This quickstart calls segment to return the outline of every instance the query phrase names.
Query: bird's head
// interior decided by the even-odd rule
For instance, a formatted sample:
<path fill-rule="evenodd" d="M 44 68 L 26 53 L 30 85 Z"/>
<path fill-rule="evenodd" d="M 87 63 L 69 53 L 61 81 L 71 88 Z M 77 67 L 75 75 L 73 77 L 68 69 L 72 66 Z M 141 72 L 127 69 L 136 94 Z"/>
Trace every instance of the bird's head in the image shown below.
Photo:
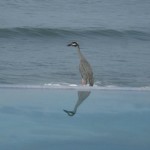
<path fill-rule="evenodd" d="M 76 42 L 71 42 L 71 43 L 66 46 L 68 46 L 79 47 L 79 44 Z"/>
<path fill-rule="evenodd" d="M 65 112 L 70 116 L 74 116 L 76 112 L 72 111 L 63 110 L 65 111 L 63 112 Z"/>

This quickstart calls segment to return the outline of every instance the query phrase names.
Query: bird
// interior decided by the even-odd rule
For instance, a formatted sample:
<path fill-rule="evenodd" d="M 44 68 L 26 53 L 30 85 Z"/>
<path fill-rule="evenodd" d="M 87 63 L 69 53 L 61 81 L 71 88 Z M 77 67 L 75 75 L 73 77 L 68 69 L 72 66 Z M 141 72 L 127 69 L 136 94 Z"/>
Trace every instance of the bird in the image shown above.
<path fill-rule="evenodd" d="M 77 49 L 77 50 L 79 57 L 80 61 L 79 65 L 79 69 L 82 79 L 81 83 L 83 84 L 81 85 L 85 85 L 89 83 L 90 86 L 93 86 L 94 85 L 94 81 L 92 68 L 90 64 L 86 59 L 82 53 L 81 53 L 79 44 L 76 42 L 74 41 L 72 42 L 66 46 L 70 46 L 78 48 Z"/>
<path fill-rule="evenodd" d="M 73 111 L 64 110 L 64 112 L 68 114 L 68 116 L 74 116 L 76 113 L 78 108 L 85 99 L 90 95 L 91 91 L 78 91 L 78 99 L 74 107 Z"/>

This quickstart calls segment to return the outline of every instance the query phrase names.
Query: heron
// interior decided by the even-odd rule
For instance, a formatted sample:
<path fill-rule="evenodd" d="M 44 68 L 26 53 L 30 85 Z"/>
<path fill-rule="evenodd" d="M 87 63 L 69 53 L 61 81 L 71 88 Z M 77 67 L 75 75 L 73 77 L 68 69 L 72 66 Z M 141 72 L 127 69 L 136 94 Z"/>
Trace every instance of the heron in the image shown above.
<path fill-rule="evenodd" d="M 74 116 L 76 113 L 78 108 L 85 99 L 90 95 L 91 91 L 78 91 L 78 99 L 74 107 L 73 111 L 64 110 L 64 112 L 65 112 L 70 116 Z"/>
<path fill-rule="evenodd" d="M 90 86 L 93 86 L 94 82 L 92 67 L 91 66 L 82 53 L 81 53 L 79 44 L 78 43 L 73 41 L 73 43 L 72 41 L 69 45 L 68 43 L 68 46 L 76 47 L 77 49 L 80 61 L 79 65 L 79 69 L 82 79 L 82 85 L 85 85 L 89 83 Z"/>

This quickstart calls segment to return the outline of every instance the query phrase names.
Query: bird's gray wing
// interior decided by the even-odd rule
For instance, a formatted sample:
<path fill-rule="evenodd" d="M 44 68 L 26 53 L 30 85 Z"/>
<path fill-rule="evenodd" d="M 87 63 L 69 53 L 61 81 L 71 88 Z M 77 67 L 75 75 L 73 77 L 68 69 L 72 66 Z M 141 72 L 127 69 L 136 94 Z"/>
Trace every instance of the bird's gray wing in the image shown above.
<path fill-rule="evenodd" d="M 86 59 L 81 59 L 80 62 L 79 69 L 82 77 L 85 81 L 87 85 L 87 80 L 92 87 L 94 82 L 93 76 L 93 72 L 92 69 L 90 65 Z"/>

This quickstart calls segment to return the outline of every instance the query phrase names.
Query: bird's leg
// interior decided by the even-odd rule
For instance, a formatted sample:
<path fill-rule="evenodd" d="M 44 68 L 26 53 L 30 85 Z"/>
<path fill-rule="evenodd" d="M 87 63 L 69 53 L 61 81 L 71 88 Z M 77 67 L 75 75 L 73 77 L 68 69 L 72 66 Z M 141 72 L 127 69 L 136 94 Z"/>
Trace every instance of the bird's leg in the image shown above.
<path fill-rule="evenodd" d="M 86 85 L 86 82 L 83 78 L 81 81 L 82 85 Z"/>

